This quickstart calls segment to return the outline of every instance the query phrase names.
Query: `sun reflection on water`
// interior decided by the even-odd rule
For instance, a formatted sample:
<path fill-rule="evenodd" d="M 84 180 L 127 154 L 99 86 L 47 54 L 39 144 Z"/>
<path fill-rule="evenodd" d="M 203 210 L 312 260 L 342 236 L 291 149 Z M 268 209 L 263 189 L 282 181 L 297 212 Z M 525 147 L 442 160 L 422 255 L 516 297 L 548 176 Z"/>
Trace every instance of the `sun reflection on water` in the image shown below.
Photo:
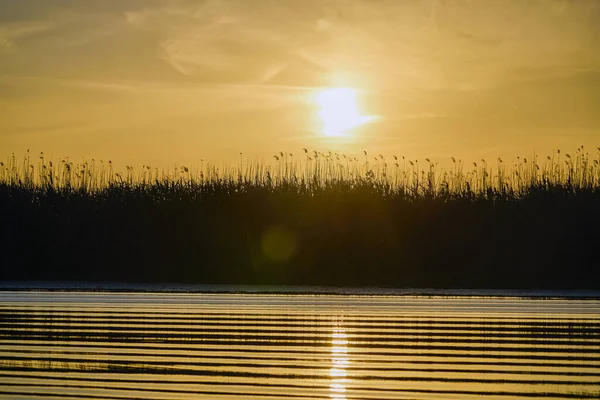
<path fill-rule="evenodd" d="M 330 391 L 330 398 L 338 400 L 346 400 L 346 386 L 349 381 L 346 370 L 350 363 L 348 355 L 348 336 L 345 331 L 345 328 L 337 321 L 332 330 L 331 351 L 331 357 L 332 365 L 329 372 L 331 378 Z"/>

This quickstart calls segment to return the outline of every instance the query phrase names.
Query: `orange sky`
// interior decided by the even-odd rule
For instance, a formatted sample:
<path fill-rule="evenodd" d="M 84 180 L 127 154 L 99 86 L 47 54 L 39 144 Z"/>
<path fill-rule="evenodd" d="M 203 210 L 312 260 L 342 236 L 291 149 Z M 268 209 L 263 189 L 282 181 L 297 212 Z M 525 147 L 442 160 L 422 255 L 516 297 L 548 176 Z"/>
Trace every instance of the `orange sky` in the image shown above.
<path fill-rule="evenodd" d="M 570 151 L 581 145 L 594 150 L 600 143 L 600 0 L 467 1 L 437 0 L 277 0 L 83 0 L 0 0 L 0 158 L 29 149 L 58 157 L 110 159 L 120 164 L 169 166 L 175 163 L 199 164 L 199 160 L 238 161 L 240 151 L 250 158 L 269 158 L 278 150 L 299 154 L 303 147 L 360 154 L 364 148 L 373 153 L 405 155 L 414 158 L 446 159 L 451 156 L 473 159 L 549 153 L 554 147 Z M 356 121 L 367 121 L 339 135 L 328 136 L 323 133 L 321 94 L 329 87 L 347 87 L 356 95 Z M 350 106 L 338 108 L 338 119 L 351 112 Z M 333 98 L 333 110 L 346 100 Z"/>

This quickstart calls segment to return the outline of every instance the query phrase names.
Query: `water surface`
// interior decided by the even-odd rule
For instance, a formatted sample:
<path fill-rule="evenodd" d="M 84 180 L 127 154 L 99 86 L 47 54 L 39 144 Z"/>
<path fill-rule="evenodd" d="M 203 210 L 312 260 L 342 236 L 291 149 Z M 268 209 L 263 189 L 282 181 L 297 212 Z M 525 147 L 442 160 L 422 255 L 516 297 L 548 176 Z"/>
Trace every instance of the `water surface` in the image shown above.
<path fill-rule="evenodd" d="M 469 399 L 487 395 L 491 398 L 600 398 L 600 301 L 588 298 L 547 298 L 451 295 L 373 295 L 123 292 L 9 291 L 0 291 L 0 399 L 52 398 L 115 399 L 395 399 Z"/>

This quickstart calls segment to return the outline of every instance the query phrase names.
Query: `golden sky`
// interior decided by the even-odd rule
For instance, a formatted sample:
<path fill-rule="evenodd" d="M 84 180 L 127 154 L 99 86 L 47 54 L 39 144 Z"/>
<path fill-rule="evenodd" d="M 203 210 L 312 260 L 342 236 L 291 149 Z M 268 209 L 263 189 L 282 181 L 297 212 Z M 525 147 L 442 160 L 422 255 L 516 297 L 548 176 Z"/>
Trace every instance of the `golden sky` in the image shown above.
<path fill-rule="evenodd" d="M 0 0 L 0 158 L 29 149 L 58 157 L 109 159 L 122 164 L 170 166 L 174 163 L 198 164 L 200 159 L 219 161 L 238 160 L 240 151 L 251 158 L 269 157 L 279 150 L 299 154 L 303 147 L 359 154 L 365 149 L 378 154 L 444 159 L 453 156 L 468 159 L 490 158 L 549 153 L 554 147 L 570 151 L 581 145 L 594 150 L 600 143 L 600 0 L 589 0 L 213 0 Z M 333 132 L 331 126 L 348 128 Z"/>

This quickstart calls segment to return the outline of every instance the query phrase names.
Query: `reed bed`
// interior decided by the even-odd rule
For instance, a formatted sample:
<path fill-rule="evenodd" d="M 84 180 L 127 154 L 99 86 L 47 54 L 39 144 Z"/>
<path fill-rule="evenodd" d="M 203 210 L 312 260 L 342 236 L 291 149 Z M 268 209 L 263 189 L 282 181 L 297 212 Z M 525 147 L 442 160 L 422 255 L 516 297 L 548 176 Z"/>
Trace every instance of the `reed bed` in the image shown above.
<path fill-rule="evenodd" d="M 110 161 L 48 161 L 43 154 L 17 159 L 14 155 L 0 164 L 0 279 L 213 283 L 236 284 L 283 284 L 461 288 L 600 289 L 600 151 L 593 157 L 582 146 L 571 155 L 558 151 L 546 157 L 518 158 L 511 162 L 481 160 L 472 164 L 451 158 L 446 169 L 431 161 L 373 155 L 365 152 L 358 157 L 305 150 L 299 156 L 280 152 L 267 162 L 241 161 L 236 165 L 218 165 L 202 161 L 198 167 L 181 166 L 164 171 L 151 167 L 116 169 Z"/>

